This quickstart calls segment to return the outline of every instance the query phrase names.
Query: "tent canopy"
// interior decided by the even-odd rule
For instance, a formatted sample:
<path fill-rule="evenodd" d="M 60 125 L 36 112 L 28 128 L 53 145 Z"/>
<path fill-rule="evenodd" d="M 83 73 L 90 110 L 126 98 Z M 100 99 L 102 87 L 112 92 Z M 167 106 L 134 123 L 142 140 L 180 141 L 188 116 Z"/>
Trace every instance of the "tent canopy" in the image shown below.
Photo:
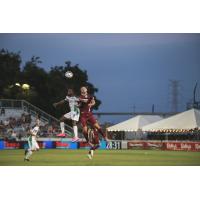
<path fill-rule="evenodd" d="M 160 116 L 154 115 L 139 115 L 137 116 L 132 118 L 128 120 L 127 120 L 115 125 L 108 128 L 107 127 L 107 131 L 114 131 L 118 132 L 121 131 L 130 132 L 134 132 L 142 129 L 142 127 L 148 124 L 158 121 L 162 119 Z"/>
<path fill-rule="evenodd" d="M 198 128 L 200 128 L 200 111 L 196 109 L 192 109 L 175 115 L 159 121 L 145 126 L 141 129 L 144 131 L 150 131 L 175 130 L 188 130 Z"/>

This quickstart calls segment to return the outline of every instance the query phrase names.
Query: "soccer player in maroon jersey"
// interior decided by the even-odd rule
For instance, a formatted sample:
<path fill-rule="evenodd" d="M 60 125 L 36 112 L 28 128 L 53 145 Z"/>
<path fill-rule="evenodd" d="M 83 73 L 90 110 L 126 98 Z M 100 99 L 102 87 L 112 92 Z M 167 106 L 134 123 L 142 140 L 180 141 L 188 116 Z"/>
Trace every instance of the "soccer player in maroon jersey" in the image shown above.
<path fill-rule="evenodd" d="M 92 128 L 88 128 L 88 137 L 90 145 L 90 149 L 88 154 L 88 158 L 91 159 L 92 159 L 94 155 L 94 151 L 100 147 L 99 135 L 98 134 L 97 129 Z"/>
<path fill-rule="evenodd" d="M 101 134 L 105 141 L 107 141 L 107 139 L 106 135 L 102 130 L 98 122 L 95 118 L 91 110 L 91 108 L 95 105 L 95 101 L 94 97 L 88 94 L 88 91 L 86 87 L 81 87 L 80 91 L 81 93 L 80 98 L 79 96 L 80 106 L 80 120 L 83 130 L 83 134 L 86 140 L 90 145 L 91 146 L 93 146 L 94 145 L 90 143 L 88 136 L 88 122 L 90 123 L 94 130 Z"/>

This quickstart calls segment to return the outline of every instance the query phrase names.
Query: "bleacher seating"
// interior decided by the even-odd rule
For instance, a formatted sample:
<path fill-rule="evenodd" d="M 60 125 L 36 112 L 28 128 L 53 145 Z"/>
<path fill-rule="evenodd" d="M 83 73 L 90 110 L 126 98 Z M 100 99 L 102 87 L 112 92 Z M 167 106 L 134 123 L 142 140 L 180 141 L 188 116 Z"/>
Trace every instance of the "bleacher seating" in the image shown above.
<path fill-rule="evenodd" d="M 4 120 L 3 121 L 10 117 L 12 117 L 16 118 L 21 117 L 22 114 L 24 113 L 29 114 L 25 112 L 21 109 L 9 108 L 5 108 L 5 115 L 0 115 L 0 120 Z"/>
<path fill-rule="evenodd" d="M 60 124 L 59 120 L 44 111 L 28 102 L 24 100 L 1 99 L 0 99 L 0 108 L 4 108 L 5 110 L 5 115 L 0 115 L 0 137 L 9 135 L 12 131 L 16 132 L 19 137 L 19 135 L 23 136 L 27 134 L 26 129 L 27 127 L 31 127 L 35 124 L 36 118 L 38 114 L 41 116 L 41 124 L 40 133 L 42 137 L 53 137 L 58 133 L 60 132 Z M 27 122 L 25 122 L 22 118 L 23 114 L 27 116 L 28 114 L 31 119 L 32 120 L 27 120 L 32 122 L 31 123 Z M 70 126 L 65 124 L 65 130 L 71 133 L 73 130 Z M 6 122 L 9 125 L 5 125 Z"/>

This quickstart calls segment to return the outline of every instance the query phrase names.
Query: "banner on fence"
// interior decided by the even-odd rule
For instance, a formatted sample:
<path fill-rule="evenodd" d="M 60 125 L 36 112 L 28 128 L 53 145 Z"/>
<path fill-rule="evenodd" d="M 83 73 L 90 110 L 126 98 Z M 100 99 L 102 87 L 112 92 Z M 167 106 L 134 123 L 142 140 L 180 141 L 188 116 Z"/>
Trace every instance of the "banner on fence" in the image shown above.
<path fill-rule="evenodd" d="M 163 144 L 163 149 L 166 150 L 178 150 L 193 151 L 200 151 L 200 142 L 167 142 Z"/>
<path fill-rule="evenodd" d="M 183 150 L 190 151 L 200 151 L 200 142 L 173 142 L 165 141 L 161 142 L 149 141 L 130 141 L 132 142 L 128 142 L 128 149 L 153 149 L 170 150 L 180 150 L 185 151 Z"/>
<path fill-rule="evenodd" d="M 73 142 L 61 141 L 56 141 L 55 144 L 55 148 L 62 149 L 77 149 L 78 147 L 78 143 L 74 142 L 73 144 Z"/>

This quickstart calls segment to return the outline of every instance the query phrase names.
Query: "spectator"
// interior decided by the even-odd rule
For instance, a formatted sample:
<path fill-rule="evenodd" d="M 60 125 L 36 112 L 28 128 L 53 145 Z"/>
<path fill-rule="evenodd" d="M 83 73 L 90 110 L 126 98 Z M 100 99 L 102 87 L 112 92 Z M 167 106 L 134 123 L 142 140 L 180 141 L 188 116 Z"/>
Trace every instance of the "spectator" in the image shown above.
<path fill-rule="evenodd" d="M 22 136 L 21 132 L 20 134 L 19 132 L 18 139 L 21 140 Z"/>
<path fill-rule="evenodd" d="M 26 122 L 26 117 L 24 113 L 21 115 L 21 122 L 24 123 Z"/>
<path fill-rule="evenodd" d="M 3 122 L 4 126 L 6 126 L 6 128 L 9 124 L 9 120 L 7 119 Z"/>
<path fill-rule="evenodd" d="M 5 108 L 2 107 L 0 113 L 1 117 L 3 114 L 5 117 Z"/>
<path fill-rule="evenodd" d="M 9 139 L 13 141 L 16 141 L 17 137 L 17 135 L 15 131 L 13 130 L 11 130 L 11 134 Z"/>
<path fill-rule="evenodd" d="M 25 122 L 29 124 L 31 124 L 31 120 L 32 122 L 31 118 L 31 114 L 29 114 L 25 116 Z"/>

